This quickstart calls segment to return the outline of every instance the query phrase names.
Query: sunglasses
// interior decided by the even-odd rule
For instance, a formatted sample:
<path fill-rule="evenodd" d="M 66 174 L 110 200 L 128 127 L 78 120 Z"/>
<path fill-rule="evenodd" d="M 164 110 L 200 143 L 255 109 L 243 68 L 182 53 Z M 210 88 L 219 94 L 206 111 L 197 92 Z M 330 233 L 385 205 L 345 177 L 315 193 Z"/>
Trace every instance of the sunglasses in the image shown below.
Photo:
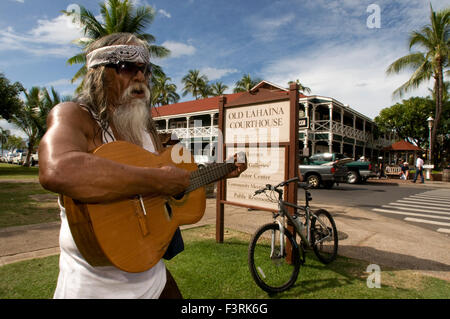
<path fill-rule="evenodd" d="M 142 72 L 144 76 L 147 76 L 151 74 L 151 68 L 149 64 L 145 64 L 141 66 L 138 66 L 137 64 L 129 62 L 121 62 L 117 64 L 109 64 L 105 66 L 115 68 L 117 74 L 125 75 L 126 76 L 131 77 L 135 76 L 140 70 Z"/>

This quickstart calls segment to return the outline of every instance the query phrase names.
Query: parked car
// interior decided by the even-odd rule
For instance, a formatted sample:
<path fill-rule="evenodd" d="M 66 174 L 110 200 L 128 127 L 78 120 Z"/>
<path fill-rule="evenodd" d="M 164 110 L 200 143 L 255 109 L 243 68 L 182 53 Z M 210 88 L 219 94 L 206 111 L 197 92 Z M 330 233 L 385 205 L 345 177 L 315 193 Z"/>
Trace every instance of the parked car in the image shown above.
<path fill-rule="evenodd" d="M 194 160 L 200 170 L 200 168 L 205 168 L 207 165 L 212 163 L 215 162 L 215 157 L 207 155 L 194 155 Z"/>
<path fill-rule="evenodd" d="M 12 159 L 12 164 L 21 165 L 23 164 L 24 158 L 23 153 L 17 153 Z"/>
<path fill-rule="evenodd" d="M 344 164 L 349 160 L 330 162 L 323 164 L 315 164 L 307 157 L 300 157 L 300 163 L 299 168 L 305 182 L 307 182 L 314 188 L 318 188 L 322 186 L 326 188 L 332 188 L 334 184 L 342 183 L 347 181 L 348 168 Z"/>
<path fill-rule="evenodd" d="M 347 177 L 347 183 L 353 184 L 355 183 L 364 182 L 370 177 L 376 177 L 375 167 L 369 161 L 361 160 L 355 161 L 346 157 L 342 154 L 338 153 L 320 153 L 314 155 L 310 157 L 310 163 L 318 165 L 339 161 L 346 160 L 346 166 L 348 170 Z"/>

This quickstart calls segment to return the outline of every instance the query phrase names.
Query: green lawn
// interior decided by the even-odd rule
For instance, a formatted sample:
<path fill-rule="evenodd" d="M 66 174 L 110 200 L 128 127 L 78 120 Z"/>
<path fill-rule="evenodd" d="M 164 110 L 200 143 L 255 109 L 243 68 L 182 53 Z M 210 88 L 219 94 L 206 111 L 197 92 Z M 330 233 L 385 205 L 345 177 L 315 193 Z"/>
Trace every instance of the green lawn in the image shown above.
<path fill-rule="evenodd" d="M 381 288 L 368 288 L 366 282 L 368 274 L 364 272 L 368 266 L 367 262 L 340 257 L 330 265 L 326 266 L 320 263 L 310 251 L 307 255 L 306 264 L 301 267 L 300 274 L 295 286 L 288 291 L 274 296 L 269 296 L 253 282 L 247 266 L 247 249 L 250 235 L 226 229 L 224 244 L 215 243 L 215 229 L 212 225 L 182 231 L 186 247 L 185 251 L 166 264 L 176 279 L 185 298 L 210 298 L 214 299 L 233 298 L 280 298 L 284 299 L 299 298 L 317 298 L 321 299 L 338 298 L 420 298 L 450 298 L 450 283 L 430 277 L 420 275 L 412 271 L 405 270 L 399 271 L 382 267 L 381 280 Z M 10 165 L 0 164 L 0 228 L 12 226 L 40 223 L 59 220 L 56 204 L 56 195 L 45 190 L 36 182 L 2 182 L 1 179 L 16 179 L 37 178 L 38 169 Z M 0 267 L 0 299 L 51 298 L 55 289 L 58 272 L 58 256 L 43 258 L 20 262 Z"/>
<path fill-rule="evenodd" d="M 46 190 L 38 183 L 38 167 L 32 167 L 29 168 L 21 166 L 8 164 L 0 164 L 0 228 L 16 226 L 42 223 L 46 222 L 59 221 L 59 210 L 57 207 L 57 195 Z"/>
<path fill-rule="evenodd" d="M 18 165 L 10 164 L 0 163 L 0 180 L 3 179 L 38 179 L 39 169 L 38 167 L 26 167 Z"/>
<path fill-rule="evenodd" d="M 273 298 L 278 299 L 317 299 L 363 298 L 377 299 L 381 298 L 420 299 L 436 298 L 445 299 L 450 298 L 450 283 L 437 279 L 416 274 L 411 271 L 397 271 L 382 268 L 381 281 L 381 288 L 368 288 L 366 282 L 368 274 L 364 273 L 369 263 L 340 257 L 328 267 L 320 263 L 311 253 L 307 254 L 306 264 L 301 268 L 299 277 L 294 287 L 286 292 L 270 296 L 255 285 L 250 275 L 247 264 L 247 252 L 249 235 L 230 230 L 226 230 L 225 243 L 217 244 L 214 238 L 215 230 L 213 226 L 206 226 L 182 231 L 186 246 L 185 251 L 166 263 L 180 287 L 184 298 L 197 299 L 224 299 L 228 298 L 245 299 Z M 0 267 L 0 299 L 20 298 L 51 298 L 56 284 L 58 269 L 58 256 L 44 258 L 21 262 Z"/>

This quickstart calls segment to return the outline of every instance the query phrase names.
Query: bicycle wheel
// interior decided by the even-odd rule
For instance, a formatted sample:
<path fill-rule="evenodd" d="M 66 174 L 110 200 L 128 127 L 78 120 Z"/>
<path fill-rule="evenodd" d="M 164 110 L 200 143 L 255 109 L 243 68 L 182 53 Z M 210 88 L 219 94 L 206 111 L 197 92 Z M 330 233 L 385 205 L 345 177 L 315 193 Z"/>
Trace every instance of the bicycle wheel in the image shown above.
<path fill-rule="evenodd" d="M 334 220 L 329 212 L 325 210 L 321 209 L 313 213 L 317 216 L 317 220 L 313 215 L 311 222 L 311 241 L 312 247 L 314 252 L 318 258 L 322 263 L 326 264 L 330 263 L 336 259 L 338 248 L 338 239 L 336 226 Z"/>
<path fill-rule="evenodd" d="M 267 292 L 272 293 L 282 292 L 290 288 L 295 282 L 298 276 L 300 267 L 299 250 L 297 245 L 290 232 L 284 228 L 284 236 L 280 236 L 279 224 L 272 223 L 264 225 L 258 229 L 252 238 L 249 245 L 248 256 L 249 269 L 253 278 L 258 286 Z M 292 249 L 292 263 L 288 263 L 286 256 L 286 245 L 288 241 L 291 245 Z M 281 251 L 281 239 L 284 247 Z"/>

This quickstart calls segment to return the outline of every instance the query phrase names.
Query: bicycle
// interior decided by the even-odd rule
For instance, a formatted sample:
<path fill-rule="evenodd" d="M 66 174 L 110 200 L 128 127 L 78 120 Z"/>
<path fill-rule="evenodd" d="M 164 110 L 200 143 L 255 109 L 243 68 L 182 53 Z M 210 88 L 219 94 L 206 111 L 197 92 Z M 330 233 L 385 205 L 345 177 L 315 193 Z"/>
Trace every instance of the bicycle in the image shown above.
<path fill-rule="evenodd" d="M 306 183 L 300 183 L 298 177 L 282 182 L 275 186 L 268 184 L 263 188 L 256 191 L 253 196 L 270 191 L 278 194 L 278 211 L 273 214 L 274 222 L 261 226 L 255 233 L 250 242 L 248 250 L 248 262 L 251 274 L 257 285 L 268 293 L 276 293 L 284 291 L 292 287 L 296 281 L 299 274 L 300 266 L 306 262 L 305 249 L 312 248 L 316 256 L 322 263 L 327 264 L 336 259 L 338 247 L 338 239 L 336 226 L 333 218 L 329 212 L 323 209 L 313 212 L 308 204 L 313 198 L 308 190 L 310 186 Z M 301 206 L 284 201 L 282 187 L 293 182 L 298 182 L 299 187 L 303 188 L 305 192 L 305 205 Z M 287 241 L 292 246 L 291 258 L 287 258 Z M 290 225 L 294 226 L 294 235 L 286 228 L 286 218 Z M 292 207 L 296 210 L 293 215 L 288 213 L 287 207 Z M 301 239 L 299 244 L 295 237 L 297 233 Z M 277 218 L 281 216 L 283 220 Z M 273 197 L 268 197 L 273 200 Z"/>

